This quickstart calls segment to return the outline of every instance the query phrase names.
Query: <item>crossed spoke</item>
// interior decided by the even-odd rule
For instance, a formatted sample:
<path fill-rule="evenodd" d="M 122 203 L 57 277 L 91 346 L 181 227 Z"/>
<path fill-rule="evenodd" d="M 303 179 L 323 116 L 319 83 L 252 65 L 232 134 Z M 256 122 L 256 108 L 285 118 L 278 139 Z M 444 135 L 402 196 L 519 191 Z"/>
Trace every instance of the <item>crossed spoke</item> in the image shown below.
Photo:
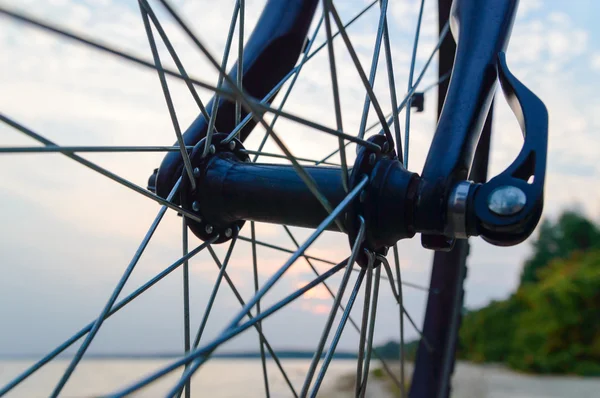
<path fill-rule="evenodd" d="M 165 74 L 162 69 L 162 65 L 150 23 L 149 17 L 145 7 L 140 4 L 140 10 L 146 33 L 151 50 L 158 75 L 169 113 L 178 142 L 185 169 L 193 189 L 196 189 L 196 182 L 193 174 L 193 170 L 183 137 L 169 89 Z"/>

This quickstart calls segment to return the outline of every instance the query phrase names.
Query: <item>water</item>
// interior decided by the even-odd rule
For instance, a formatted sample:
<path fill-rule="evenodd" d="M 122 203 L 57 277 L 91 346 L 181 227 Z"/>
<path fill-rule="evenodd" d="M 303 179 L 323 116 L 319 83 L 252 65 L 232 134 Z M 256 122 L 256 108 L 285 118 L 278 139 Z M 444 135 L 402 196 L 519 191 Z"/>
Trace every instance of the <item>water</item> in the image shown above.
<path fill-rule="evenodd" d="M 600 378 L 585 378 L 570 376 L 540 376 L 519 374 L 496 365 L 480 365 L 458 362 L 455 368 L 452 398 L 560 398 L 564 397 L 595 398 L 600 390 Z M 192 397 L 265 397 L 260 359 L 212 359 L 195 376 L 192 382 Z M 61 395 L 65 397 L 92 397 L 112 392 L 163 366 L 168 360 L 89 359 L 82 362 Z M 56 360 L 47 365 L 8 394 L 7 398 L 16 397 L 36 398 L 48 396 L 68 364 L 68 360 Z M 340 389 L 340 381 L 354 375 L 356 362 L 351 360 L 338 360 L 331 363 L 325 382 L 320 391 L 325 398 L 344 398 L 351 395 L 348 390 Z M 285 359 L 283 365 L 295 388 L 299 393 L 310 361 Z M 271 396 L 277 398 L 293 396 L 273 362 L 269 360 L 268 369 Z M 33 362 L 24 360 L 0 360 L 0 386 L 4 385 Z M 175 383 L 180 373 L 176 373 L 139 392 L 136 397 L 162 397 Z M 383 398 L 389 396 L 388 391 L 376 379 L 370 378 L 367 391 L 367 398 Z M 391 364 L 394 370 L 398 371 L 398 364 Z"/>
<path fill-rule="evenodd" d="M 61 395 L 65 397 L 87 397 L 105 394 L 127 385 L 168 363 L 170 360 L 159 360 L 145 359 L 141 360 L 125 359 L 89 359 L 81 362 Z M 205 364 L 192 380 L 192 396 L 219 397 L 265 397 L 265 392 L 260 359 L 213 359 Z M 6 397 L 47 397 L 68 365 L 68 359 L 52 361 L 9 393 Z M 356 361 L 346 360 L 333 361 L 330 366 L 321 391 L 330 390 L 340 376 L 354 373 Z M 273 361 L 267 362 L 270 392 L 273 398 L 293 396 L 287 384 Z M 287 359 L 282 360 L 282 364 L 297 392 L 301 389 L 310 361 Z M 32 360 L 0 360 L 0 386 L 3 386 L 32 364 Z M 163 396 L 175 384 L 181 372 L 174 373 L 151 385 L 134 396 L 139 397 L 152 397 Z"/>

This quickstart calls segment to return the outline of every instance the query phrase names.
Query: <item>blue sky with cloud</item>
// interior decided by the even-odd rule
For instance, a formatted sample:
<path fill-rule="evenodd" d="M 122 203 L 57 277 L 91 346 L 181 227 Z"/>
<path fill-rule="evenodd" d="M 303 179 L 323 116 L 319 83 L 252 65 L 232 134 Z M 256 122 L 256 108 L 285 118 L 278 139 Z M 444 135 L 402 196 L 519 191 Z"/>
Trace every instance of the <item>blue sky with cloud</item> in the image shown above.
<path fill-rule="evenodd" d="M 156 214 L 159 205 L 59 155 L 0 156 L 0 271 L 0 317 L 3 321 L 0 354 L 43 353 L 53 348 L 98 314 Z M 0 17 L 0 111 L 61 145 L 171 145 L 175 138 L 156 74 Z M 566 207 L 579 207 L 596 220 L 600 219 L 600 167 L 597 160 L 600 143 L 600 29 L 597 21 L 600 5 L 597 1 L 522 1 L 506 57 L 515 74 L 546 102 L 550 115 L 550 146 L 546 195 L 546 215 L 552 217 Z M 91 350 L 98 352 L 143 352 L 182 349 L 182 283 L 179 269 L 105 324 Z M 57 23 L 148 59 L 151 55 L 135 1 L 21 1 L 1 0 L 2 4 Z M 497 248 L 475 239 L 472 247 L 465 305 L 473 307 L 507 296 L 516 286 L 522 263 L 530 251 L 527 243 L 511 248 Z M 313 348 L 319 336 L 331 301 L 320 288 L 265 322 L 265 333 L 275 347 Z M 287 105 L 296 113 L 326 125 L 335 126 L 326 51 L 307 64 Z M 181 219 L 169 211 L 123 292 L 128 293 L 176 260 L 181 252 Z M 233 6 L 229 2 L 174 1 L 215 55 L 220 59 Z M 405 93 L 417 1 L 393 1 L 390 6 L 398 94 Z M 517 123 L 502 99 L 498 99 L 490 174 L 499 173 L 517 154 L 522 141 Z M 359 127 L 364 90 L 340 41 L 336 47 L 346 130 L 354 135 Z M 298 156 L 321 158 L 335 148 L 338 140 L 281 119 L 275 128 Z M 160 162 L 161 154 L 88 154 L 84 156 L 142 186 L 150 173 Z M 190 262 L 192 325 L 198 325 L 217 270 L 208 253 L 201 253 Z M 435 95 L 426 96 L 426 112 L 413 116 L 411 139 L 411 169 L 420 172 L 434 128 Z M 164 17 L 163 22 L 190 74 L 215 83 L 217 74 L 172 21 Z M 400 243 L 403 279 L 423 285 L 428 283 L 432 253 L 422 250 L 418 240 Z M 250 245 L 240 241 L 229 268 L 231 277 L 247 300 L 252 295 Z M 349 31 L 365 67 L 369 66 L 378 12 L 371 11 Z M 386 286 L 382 286 L 376 338 L 380 342 L 397 336 L 397 309 Z M 221 290 L 206 338 L 215 336 L 240 307 L 225 285 Z M 305 263 L 298 262 L 265 300 L 263 307 L 314 277 Z M 335 261 L 348 255 L 346 238 L 327 232 L 309 252 Z M 169 80 L 181 124 L 185 127 L 199 112 L 183 83 Z M 436 41 L 435 14 L 426 13 L 417 66 L 419 71 Z M 259 251 L 260 280 L 264 282 L 286 259 L 285 255 L 262 247 Z M 259 239 L 294 248 L 280 226 L 258 225 Z M 417 290 L 405 288 L 405 304 L 418 321 L 422 320 L 426 295 Z M 1 146 L 36 145 L 4 124 L 0 128 Z M 250 331 L 231 342 L 225 349 L 255 349 L 258 338 Z M 374 90 L 382 98 L 389 98 L 383 58 Z M 247 26 L 253 26 L 264 2 L 247 0 Z M 339 6 L 346 21 L 366 3 L 357 0 Z M 340 347 L 354 350 L 359 336 L 351 330 L 344 335 Z M 262 134 L 253 134 L 246 147 L 255 149 Z M 426 85 L 436 80 L 433 68 L 422 82 Z M 165 65 L 172 66 L 164 47 L 159 46 Z M 309 230 L 295 230 L 299 237 L 308 237 Z M 278 149 L 270 142 L 266 149 L 274 153 Z M 200 91 L 201 98 L 208 100 L 211 93 Z M 335 276 L 330 284 L 336 287 L 341 278 Z M 358 319 L 361 308 L 358 304 L 353 313 Z M 431 10 L 434 0 L 427 0 L 427 10 Z M 192 237 L 190 246 L 201 243 Z M 225 248 L 217 248 L 222 259 Z M 383 109 L 391 109 L 386 99 Z M 351 161 L 355 150 L 348 150 Z"/>

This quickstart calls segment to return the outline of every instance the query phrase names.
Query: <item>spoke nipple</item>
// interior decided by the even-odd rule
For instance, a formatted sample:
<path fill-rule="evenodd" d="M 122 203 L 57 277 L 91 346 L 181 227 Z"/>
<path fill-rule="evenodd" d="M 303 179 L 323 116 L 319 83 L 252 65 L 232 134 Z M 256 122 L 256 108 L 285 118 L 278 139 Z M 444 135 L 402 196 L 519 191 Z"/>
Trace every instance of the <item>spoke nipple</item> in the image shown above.
<path fill-rule="evenodd" d="M 488 206 L 489 210 L 498 215 L 504 216 L 508 216 L 516 214 L 522 210 L 525 206 L 527 201 L 526 195 L 520 188 L 513 186 L 501 186 L 493 190 L 493 191 L 488 198 Z"/>
<path fill-rule="evenodd" d="M 229 149 L 233 151 L 235 149 L 236 145 L 235 140 L 234 142 L 233 140 L 229 142 Z"/>
<path fill-rule="evenodd" d="M 210 225 L 206 225 L 205 230 L 207 234 L 212 234 L 213 230 L 213 227 Z"/>
<path fill-rule="evenodd" d="M 228 239 L 229 238 L 232 236 L 232 230 L 231 228 L 227 228 L 225 231 L 225 235 Z"/>
<path fill-rule="evenodd" d="M 213 145 L 212 144 L 209 148 L 209 152 L 212 154 L 215 154 L 216 150 L 215 146 Z"/>
<path fill-rule="evenodd" d="M 192 208 L 194 211 L 198 211 L 200 210 L 200 206 L 198 202 L 196 201 L 195 200 L 192 204 Z"/>
<path fill-rule="evenodd" d="M 374 165 L 376 161 L 376 155 L 375 153 L 371 153 L 369 157 L 369 163 L 370 165 Z"/>
<path fill-rule="evenodd" d="M 194 177 L 199 177 L 200 175 L 200 169 L 196 167 L 196 168 L 193 169 L 193 173 Z"/>
<path fill-rule="evenodd" d="M 386 153 L 389 151 L 390 147 L 389 143 L 386 141 L 383 145 L 383 152 Z"/>

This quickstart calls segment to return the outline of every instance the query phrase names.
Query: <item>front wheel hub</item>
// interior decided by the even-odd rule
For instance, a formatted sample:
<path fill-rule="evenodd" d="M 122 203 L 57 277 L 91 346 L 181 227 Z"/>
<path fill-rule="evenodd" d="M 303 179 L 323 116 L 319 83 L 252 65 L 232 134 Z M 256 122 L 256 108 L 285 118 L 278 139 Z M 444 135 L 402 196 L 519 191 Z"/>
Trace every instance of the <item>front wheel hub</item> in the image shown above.
<path fill-rule="evenodd" d="M 414 224 L 414 208 L 418 191 L 419 179 L 417 174 L 407 171 L 399 161 L 392 145 L 388 143 L 384 135 L 375 135 L 367 139 L 384 149 L 378 152 L 363 147 L 359 152 L 353 167 L 349 183 L 350 189 L 358 183 L 364 175 L 368 176 L 369 182 L 357 200 L 350 207 L 347 221 L 349 242 L 352 246 L 358 234 L 360 223 L 360 216 L 364 219 L 366 231 L 362 249 L 357 259 L 358 264 L 366 267 L 369 261 L 365 251 L 386 256 L 389 247 L 401 239 L 413 237 L 415 233 Z M 378 265 L 379 261 L 374 264 Z"/>
<path fill-rule="evenodd" d="M 212 139 L 212 146 L 203 158 L 204 140 L 195 147 L 190 157 L 197 189 L 192 189 L 187 173 L 182 174 L 180 197 L 182 207 L 198 216 L 203 221 L 188 220 L 188 225 L 195 236 L 204 241 L 212 239 L 218 234 L 217 243 L 225 242 L 239 230 L 247 220 L 316 229 L 329 214 L 291 165 L 250 163 L 248 155 L 239 140 L 227 141 L 225 134 L 215 134 Z M 357 237 L 361 216 L 365 221 L 366 233 L 357 262 L 365 267 L 369 263 L 365 251 L 385 255 L 389 246 L 401 239 L 414 236 L 413 216 L 419 179 L 417 175 L 406 170 L 398 160 L 395 153 L 385 141 L 385 137 L 377 135 L 368 139 L 380 147 L 380 151 L 361 149 L 350 175 L 348 185 L 351 190 L 366 174 L 369 181 L 363 190 L 339 217 L 352 246 Z M 333 207 L 337 207 L 348 196 L 342 180 L 342 170 L 336 167 L 304 166 L 320 193 Z M 325 229 L 339 231 L 338 223 L 332 222 Z"/>

